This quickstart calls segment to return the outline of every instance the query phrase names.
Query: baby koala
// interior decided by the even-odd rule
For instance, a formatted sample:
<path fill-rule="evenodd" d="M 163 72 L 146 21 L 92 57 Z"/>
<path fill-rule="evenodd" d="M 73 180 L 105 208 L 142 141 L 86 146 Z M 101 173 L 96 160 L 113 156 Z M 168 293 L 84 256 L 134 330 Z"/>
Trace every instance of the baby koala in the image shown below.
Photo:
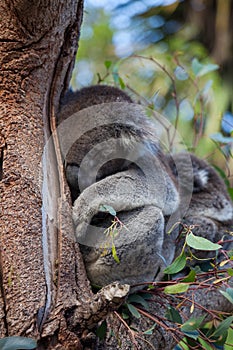
<path fill-rule="evenodd" d="M 193 234 L 203 237 L 215 243 L 222 241 L 226 241 L 226 243 L 221 243 L 224 249 L 233 249 L 233 237 L 230 233 L 233 229 L 233 206 L 225 184 L 213 167 L 209 165 L 206 161 L 200 159 L 194 155 L 190 153 L 193 171 L 193 184 L 189 180 L 185 181 L 185 175 L 182 179 L 183 192 L 191 186 L 193 186 L 192 191 L 193 191 L 189 207 L 186 212 L 182 222 L 188 226 L 192 225 L 192 230 Z M 184 158 L 188 153 L 176 153 L 170 160 L 170 165 L 174 174 L 178 179 L 179 175 L 176 171 L 177 166 L 185 166 Z M 213 258 L 217 255 L 215 251 L 210 252 L 197 250 L 193 251 L 194 255 L 200 259 Z M 179 254 L 181 246 L 178 244 L 177 254 Z M 182 196 L 180 200 L 182 204 Z"/>

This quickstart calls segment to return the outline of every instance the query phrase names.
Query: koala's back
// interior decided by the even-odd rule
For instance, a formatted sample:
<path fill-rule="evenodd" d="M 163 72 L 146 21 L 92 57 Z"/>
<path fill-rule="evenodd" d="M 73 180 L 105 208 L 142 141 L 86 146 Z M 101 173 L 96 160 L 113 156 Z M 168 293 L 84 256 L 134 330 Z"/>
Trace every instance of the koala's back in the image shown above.
<path fill-rule="evenodd" d="M 114 87 L 103 85 L 96 85 L 87 87 L 77 91 L 76 92 L 68 91 L 64 97 L 61 102 L 60 108 L 58 116 L 58 123 L 68 118 L 72 114 L 88 107 L 104 103 L 115 102 L 125 102 L 132 103 L 132 100 L 126 93 L 119 89 Z"/>

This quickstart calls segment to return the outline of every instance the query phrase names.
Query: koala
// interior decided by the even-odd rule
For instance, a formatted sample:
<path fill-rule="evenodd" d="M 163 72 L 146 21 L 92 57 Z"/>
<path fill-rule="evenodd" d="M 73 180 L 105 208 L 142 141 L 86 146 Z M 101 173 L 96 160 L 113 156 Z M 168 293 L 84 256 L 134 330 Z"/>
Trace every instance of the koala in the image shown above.
<path fill-rule="evenodd" d="M 61 144 L 61 149 L 65 159 L 66 175 L 71 191 L 73 202 L 76 199 L 83 189 L 89 186 L 93 183 L 115 173 L 131 168 L 136 168 L 138 159 L 142 160 L 144 156 L 155 155 L 160 161 L 163 167 L 170 171 L 163 153 L 160 148 L 158 140 L 156 137 L 156 128 L 145 115 L 142 108 L 138 105 L 134 104 L 130 97 L 122 91 L 113 87 L 99 85 L 88 87 L 74 93 L 69 92 L 62 101 L 58 115 L 59 133 Z M 80 114 L 81 110 L 86 110 Z M 79 135 L 76 133 L 79 129 Z M 68 147 L 68 151 L 64 150 Z"/>
<path fill-rule="evenodd" d="M 73 218 L 77 240 L 80 244 L 88 277 L 92 283 L 101 287 L 114 281 L 135 285 L 154 280 L 164 265 L 163 254 L 165 217 L 169 216 L 176 211 L 179 205 L 179 196 L 174 178 L 166 157 L 159 144 L 159 133 L 155 124 L 146 116 L 142 107 L 134 103 L 129 96 L 117 88 L 106 86 L 93 86 L 74 93 L 70 92 L 66 95 L 60 107 L 58 118 L 58 131 L 65 167 L 67 180 L 71 190 L 73 205 Z M 122 224 L 120 230 L 114 230 L 110 236 L 103 232 L 112 225 L 113 215 Z M 172 261 L 175 251 L 175 245 L 171 244 L 167 253 L 167 265 Z M 116 215 L 103 211 L 103 207 L 115 209 Z M 117 262 L 112 251 L 115 246 L 118 258 Z"/>
<path fill-rule="evenodd" d="M 185 187 L 193 186 L 191 202 L 182 221 L 185 225 L 193 225 L 192 231 L 195 235 L 203 237 L 215 243 L 222 240 L 227 242 L 223 244 L 223 249 L 233 249 L 233 236 L 229 233 L 232 231 L 233 219 L 233 207 L 232 202 L 228 194 L 226 186 L 224 182 L 217 173 L 214 168 L 205 161 L 200 159 L 193 154 L 189 154 L 191 158 L 193 173 L 193 182 L 191 185 L 189 180 L 186 181 L 185 175 L 182 180 L 182 186 Z M 182 152 L 171 156 L 169 162 L 174 175 L 178 177 L 176 170 L 177 165 L 185 167 L 185 158 L 188 153 Z M 199 259 L 212 258 L 216 256 L 216 252 L 199 251 L 193 250 L 195 257 L 196 255 Z M 180 254 L 180 249 L 178 249 L 176 254 Z M 177 246 L 181 249 L 180 245 Z M 182 203 L 182 198 L 180 200 Z"/>

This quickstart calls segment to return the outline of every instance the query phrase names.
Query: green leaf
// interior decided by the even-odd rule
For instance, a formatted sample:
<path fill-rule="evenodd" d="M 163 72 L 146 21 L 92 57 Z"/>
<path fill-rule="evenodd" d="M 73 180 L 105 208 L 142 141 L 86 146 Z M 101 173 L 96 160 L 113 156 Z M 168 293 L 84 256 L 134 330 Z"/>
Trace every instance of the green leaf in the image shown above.
<path fill-rule="evenodd" d="M 137 294 L 132 294 L 128 297 L 127 302 L 128 300 L 131 304 L 132 302 L 134 303 L 141 304 L 147 311 L 149 308 L 149 306 L 146 300 L 141 296 Z"/>
<path fill-rule="evenodd" d="M 188 121 L 192 120 L 194 116 L 194 112 L 193 108 L 190 103 L 187 99 L 185 99 L 181 101 L 179 108 L 179 118 L 180 116 L 181 120 Z"/>
<path fill-rule="evenodd" d="M 228 268 L 227 271 L 228 275 L 232 277 L 233 275 L 233 268 Z"/>
<path fill-rule="evenodd" d="M 188 337 L 196 340 L 199 336 L 199 332 L 196 330 L 192 330 L 194 331 L 181 331 Z"/>
<path fill-rule="evenodd" d="M 212 334 L 211 337 L 217 338 L 221 336 L 225 336 L 223 335 L 226 334 L 233 321 L 233 316 L 231 316 L 227 318 L 220 323 L 220 324 Z"/>
<path fill-rule="evenodd" d="M 178 283 L 178 284 L 167 286 L 165 287 L 164 292 L 167 294 L 175 294 L 182 293 L 186 292 L 189 288 L 189 284 L 183 283 Z"/>
<path fill-rule="evenodd" d="M 196 273 L 195 270 L 191 270 L 187 276 L 181 281 L 184 282 L 188 282 L 186 283 L 190 282 L 194 282 L 196 277 Z"/>
<path fill-rule="evenodd" d="M 218 65 L 209 63 L 208 64 L 204 64 L 200 63 L 198 59 L 196 58 L 195 57 L 192 61 L 192 69 L 195 76 L 198 77 L 202 76 L 210 72 L 218 69 L 219 67 Z"/>
<path fill-rule="evenodd" d="M 125 84 L 122 78 L 120 76 L 119 78 L 119 82 L 121 89 L 125 89 Z"/>
<path fill-rule="evenodd" d="M 165 316 L 168 320 L 179 324 L 182 324 L 182 319 L 178 311 L 174 308 L 170 306 L 169 306 L 166 311 Z"/>
<path fill-rule="evenodd" d="M 3 350 L 14 350 L 23 349 L 21 350 L 28 349 L 35 349 L 37 346 L 37 342 L 34 340 L 30 338 L 15 336 L 11 336 L 13 337 L 8 337 L 0 339 L 0 349 Z"/>
<path fill-rule="evenodd" d="M 233 142 L 233 137 L 227 137 L 222 135 L 222 133 L 218 132 L 217 133 L 211 134 L 210 137 L 212 140 L 218 142 L 222 144 L 228 144 Z"/>
<path fill-rule="evenodd" d="M 134 317 L 138 318 L 142 317 L 141 316 L 137 309 L 131 304 L 126 303 L 127 306 L 130 312 Z"/>
<path fill-rule="evenodd" d="M 204 340 L 200 337 L 198 339 L 200 343 L 203 347 L 203 349 L 208 350 L 213 350 L 213 347 L 210 345 Z"/>
<path fill-rule="evenodd" d="M 113 216 L 116 216 L 116 212 L 113 207 L 112 207 L 108 205 L 100 205 L 99 210 L 99 211 L 103 212 L 107 212 Z"/>
<path fill-rule="evenodd" d="M 179 66 L 177 66 L 174 72 L 175 77 L 179 80 L 182 81 L 187 80 L 189 77 L 188 73 L 186 71 L 183 67 Z"/>
<path fill-rule="evenodd" d="M 153 331 L 156 326 L 156 322 L 152 327 L 142 333 L 148 335 L 154 334 L 153 333 Z"/>
<path fill-rule="evenodd" d="M 117 263 L 120 263 L 120 261 L 116 251 L 116 248 L 113 242 L 112 244 L 112 255 L 114 259 Z"/>
<path fill-rule="evenodd" d="M 163 272 L 166 274 L 173 274 L 177 273 L 183 269 L 185 267 L 186 263 L 186 257 L 185 253 L 181 253 L 174 261 L 172 264 L 165 268 Z"/>
<path fill-rule="evenodd" d="M 226 291 L 220 291 L 221 294 L 226 298 L 233 304 L 233 289 L 231 288 L 227 288 Z"/>
<path fill-rule="evenodd" d="M 106 60 L 104 63 L 105 66 L 107 70 L 111 67 L 112 63 L 112 61 Z"/>
<path fill-rule="evenodd" d="M 103 340 L 105 338 L 107 330 L 107 325 L 106 321 L 103 321 L 99 327 L 97 328 L 96 333 L 97 337 L 101 340 Z"/>
<path fill-rule="evenodd" d="M 200 316 L 202 317 L 195 318 L 191 318 L 184 323 L 181 328 L 182 332 L 185 331 L 190 331 L 195 330 L 200 327 L 204 320 L 206 316 Z"/>
<path fill-rule="evenodd" d="M 212 242 L 202 237 L 196 236 L 192 233 L 191 233 L 186 236 L 186 242 L 188 246 L 197 250 L 215 251 L 221 248 L 222 248 L 222 246 L 218 244 Z"/>
<path fill-rule="evenodd" d="M 202 92 L 203 95 L 208 95 L 209 91 L 210 87 L 211 88 L 213 81 L 214 80 L 208 80 L 203 89 Z"/>
<path fill-rule="evenodd" d="M 189 350 L 189 348 L 187 344 L 185 342 L 181 341 L 180 343 L 175 346 L 174 350 Z M 185 340 L 187 339 L 185 338 L 184 338 Z"/>
<path fill-rule="evenodd" d="M 224 346 L 224 350 L 232 350 L 233 338 L 233 329 L 231 328 L 229 328 L 228 333 L 227 339 L 226 340 L 226 344 Z"/>
<path fill-rule="evenodd" d="M 228 188 L 228 192 L 231 198 L 232 201 L 233 199 L 233 188 L 229 187 Z"/>

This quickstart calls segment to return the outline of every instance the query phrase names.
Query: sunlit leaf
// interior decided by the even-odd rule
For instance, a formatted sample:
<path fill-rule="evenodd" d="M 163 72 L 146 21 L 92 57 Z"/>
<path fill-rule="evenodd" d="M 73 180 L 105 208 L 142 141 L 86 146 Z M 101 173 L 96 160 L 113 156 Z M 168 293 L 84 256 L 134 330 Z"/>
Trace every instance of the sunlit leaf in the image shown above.
<path fill-rule="evenodd" d="M 117 263 L 120 263 L 120 261 L 116 251 L 116 248 L 113 242 L 112 244 L 112 255 L 114 259 Z"/>
<path fill-rule="evenodd" d="M 208 80 L 203 89 L 202 92 L 203 95 L 207 95 L 209 93 L 209 89 L 210 89 L 213 83 L 213 80 Z"/>
<path fill-rule="evenodd" d="M 202 237 L 196 236 L 192 233 L 191 233 L 186 236 L 186 242 L 188 246 L 197 250 L 215 251 L 221 248 L 222 248 L 222 246 L 218 244 L 212 242 Z"/>
<path fill-rule="evenodd" d="M 119 82 L 121 89 L 125 89 L 125 85 L 126 86 L 122 78 L 120 76 L 119 78 Z"/>
<path fill-rule="evenodd" d="M 226 291 L 220 291 L 221 294 L 226 298 L 233 304 L 233 288 L 227 288 Z"/>
<path fill-rule="evenodd" d="M 104 63 L 105 67 L 108 69 L 111 67 L 112 63 L 112 61 L 106 60 Z"/>
<path fill-rule="evenodd" d="M 183 283 L 180 283 L 176 284 L 168 286 L 165 287 L 164 292 L 167 294 L 175 294 L 182 293 L 186 292 L 189 288 L 189 284 Z"/>
<path fill-rule="evenodd" d="M 213 350 L 213 347 L 210 345 L 204 340 L 200 337 L 198 339 L 200 343 L 203 347 L 203 349 L 208 350 Z"/>
<path fill-rule="evenodd" d="M 185 100 L 181 101 L 179 108 L 179 115 L 181 119 L 181 120 L 188 121 L 192 120 L 194 116 L 194 112 L 193 108 L 190 103 L 187 99 L 183 99 Z"/>
<path fill-rule="evenodd" d="M 185 267 L 186 263 L 186 257 L 185 253 L 181 253 L 174 261 L 173 263 L 164 269 L 164 273 L 167 274 L 173 274 L 177 273 L 183 269 Z"/>
<path fill-rule="evenodd" d="M 231 328 L 229 328 L 228 333 L 228 335 L 225 343 L 227 343 L 224 346 L 224 350 L 232 350 L 233 338 L 233 329 Z"/>
<path fill-rule="evenodd" d="M 232 143 L 233 141 L 233 137 L 228 137 L 224 136 L 219 132 L 213 134 L 212 135 L 211 133 L 210 138 L 213 140 L 217 142 L 225 144 Z"/>
<path fill-rule="evenodd" d="M 233 275 L 233 268 L 231 268 L 227 269 L 227 271 L 228 275 L 232 277 Z"/>
<path fill-rule="evenodd" d="M 208 64 L 204 64 L 200 63 L 198 59 L 196 58 L 195 57 L 192 61 L 192 69 L 195 76 L 199 77 L 204 75 L 210 72 L 218 69 L 219 67 L 218 65 L 209 63 Z"/>
<path fill-rule="evenodd" d="M 179 80 L 183 81 L 188 79 L 189 77 L 189 75 L 183 67 L 179 66 L 177 66 L 174 72 L 176 78 Z"/>
<path fill-rule="evenodd" d="M 174 350 L 189 350 L 189 348 L 187 344 L 185 342 L 181 341 L 180 343 L 175 346 Z M 185 337 L 184 339 L 186 339 Z"/>

